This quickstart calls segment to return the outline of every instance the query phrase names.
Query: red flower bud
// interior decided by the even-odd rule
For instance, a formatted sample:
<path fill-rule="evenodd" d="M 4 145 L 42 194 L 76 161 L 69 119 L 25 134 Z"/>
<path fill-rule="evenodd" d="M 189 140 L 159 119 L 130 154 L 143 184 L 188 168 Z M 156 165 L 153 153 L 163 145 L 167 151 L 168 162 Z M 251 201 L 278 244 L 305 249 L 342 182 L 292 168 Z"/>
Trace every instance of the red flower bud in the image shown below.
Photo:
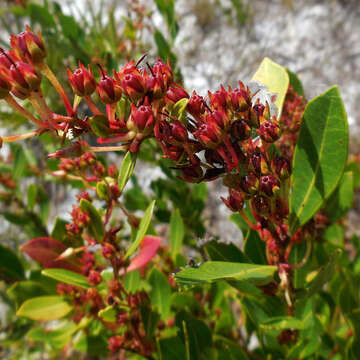
<path fill-rule="evenodd" d="M 201 142 L 205 147 L 212 148 L 216 148 L 221 141 L 222 138 L 222 134 L 221 129 L 217 126 L 215 122 L 211 122 L 209 123 L 205 123 L 201 124 L 197 131 L 194 132 L 194 134 L 195 138 Z"/>
<path fill-rule="evenodd" d="M 215 109 L 225 111 L 227 107 L 227 103 L 228 101 L 229 95 L 226 91 L 222 85 L 220 90 L 216 90 L 214 94 L 212 94 L 209 90 L 208 93 L 210 101 L 210 106 Z"/>
<path fill-rule="evenodd" d="M 267 215 L 270 211 L 270 201 L 267 197 L 261 196 L 255 196 L 250 200 L 252 209 L 258 214 L 263 215 Z"/>
<path fill-rule="evenodd" d="M 13 89 L 22 93 L 23 94 L 29 96 L 30 92 L 39 88 L 41 81 L 41 76 L 30 64 L 19 62 L 10 65 L 10 74 L 12 82 Z"/>
<path fill-rule="evenodd" d="M 279 139 L 281 133 L 280 128 L 278 124 L 272 121 L 265 121 L 260 127 L 259 132 L 261 139 L 265 141 L 266 142 L 271 143 Z"/>
<path fill-rule="evenodd" d="M 116 102 L 121 98 L 122 94 L 122 90 L 121 88 L 116 81 L 104 73 L 97 86 L 96 90 L 98 95 L 103 102 L 107 104 L 111 104 Z"/>
<path fill-rule="evenodd" d="M 270 173 L 268 165 L 266 160 L 263 154 L 259 151 L 255 151 L 250 157 L 250 162 L 249 166 L 250 170 L 254 171 L 257 175 L 264 174 L 268 174 Z"/>
<path fill-rule="evenodd" d="M 114 246 L 108 243 L 104 243 L 101 249 L 102 254 L 106 259 L 110 259 L 114 254 L 115 253 L 115 249 Z"/>
<path fill-rule="evenodd" d="M 94 286 L 98 285 L 101 281 L 101 276 L 99 272 L 94 270 L 91 270 L 89 274 L 88 279 L 89 283 Z"/>
<path fill-rule="evenodd" d="M 250 195 L 253 195 L 257 193 L 259 186 L 259 181 L 257 177 L 252 173 L 249 173 L 249 174 L 242 177 L 241 179 L 240 186 L 242 190 L 246 193 Z"/>
<path fill-rule="evenodd" d="M 171 133 L 171 137 L 175 140 L 174 145 L 180 145 L 186 143 L 188 140 L 188 134 L 187 130 L 183 124 L 179 121 L 176 121 L 169 124 Z"/>
<path fill-rule="evenodd" d="M 0 67 L 0 99 L 2 99 L 6 97 L 9 93 L 11 89 L 10 80 L 7 73 L 6 74 L 5 70 Z"/>
<path fill-rule="evenodd" d="M 138 108 L 132 103 L 131 113 L 131 117 L 134 124 L 135 128 L 138 132 L 144 132 L 149 133 L 152 131 L 154 124 L 154 117 L 153 112 L 151 106 L 143 105 L 142 105 Z"/>
<path fill-rule="evenodd" d="M 182 173 L 182 177 L 179 179 L 189 182 L 197 183 L 201 181 L 203 177 L 203 171 L 200 165 L 192 165 L 185 167 L 181 168 Z"/>
<path fill-rule="evenodd" d="M 246 140 L 251 136 L 251 129 L 249 125 L 243 120 L 236 120 L 232 123 L 231 128 L 231 133 L 234 137 L 236 139 L 241 141 Z"/>
<path fill-rule="evenodd" d="M 203 97 L 199 95 L 194 91 L 192 95 L 189 100 L 189 101 L 187 105 L 187 109 L 191 115 L 195 117 L 195 118 L 201 115 L 205 112 L 205 108 L 204 101 Z"/>
<path fill-rule="evenodd" d="M 251 106 L 251 100 L 250 96 L 249 91 L 247 91 L 243 88 L 235 88 L 230 94 L 231 104 L 234 111 L 243 112 L 248 110 Z"/>
<path fill-rule="evenodd" d="M 152 94 L 152 98 L 154 99 L 158 99 L 163 97 L 165 93 L 166 89 L 166 85 L 162 76 L 159 76 L 151 74 L 147 77 L 146 82 L 146 87 L 148 92 Z"/>
<path fill-rule="evenodd" d="M 153 73 L 157 76 L 161 76 L 163 80 L 165 86 L 167 87 L 172 83 L 173 79 L 173 73 L 169 61 L 167 65 L 160 59 L 158 59 L 156 63 L 153 65 L 152 69 Z"/>
<path fill-rule="evenodd" d="M 120 349 L 124 343 L 125 339 L 123 336 L 112 336 L 114 337 L 110 337 L 109 340 L 108 348 L 110 352 L 114 353 L 120 350 Z"/>
<path fill-rule="evenodd" d="M 270 196 L 274 195 L 275 193 L 279 191 L 280 185 L 279 181 L 274 175 L 270 174 L 270 175 L 263 176 L 260 178 L 260 182 L 259 187 L 260 193 Z"/>
<path fill-rule="evenodd" d="M 178 102 L 180 100 L 184 98 L 189 98 L 189 96 L 185 90 L 179 86 L 177 84 L 177 87 L 170 87 L 166 93 L 166 97 L 165 100 L 167 103 L 174 104 Z"/>
<path fill-rule="evenodd" d="M 229 195 L 227 199 L 221 197 L 222 200 L 229 209 L 234 212 L 238 212 L 238 211 L 242 210 L 242 209 L 244 205 L 244 198 L 243 193 L 240 192 L 233 189 L 229 189 Z"/>
<path fill-rule="evenodd" d="M 77 95 L 82 97 L 91 95 L 95 91 L 96 87 L 96 83 L 89 64 L 88 68 L 87 70 L 81 62 L 79 62 L 79 68 L 72 73 L 69 68 L 68 70 L 67 68 L 68 78 L 71 86 L 73 90 Z"/>
<path fill-rule="evenodd" d="M 40 64 L 47 55 L 47 54 L 43 40 L 39 30 L 37 35 L 29 28 L 31 27 L 26 26 L 26 31 L 19 34 L 17 36 L 11 35 L 10 43 L 16 54 L 22 61 L 27 62 L 31 62 L 34 64 Z"/>
<path fill-rule="evenodd" d="M 272 160 L 272 168 L 273 170 L 277 175 L 280 179 L 284 179 L 288 178 L 291 174 L 291 165 L 289 160 L 284 157 L 278 157 Z"/>

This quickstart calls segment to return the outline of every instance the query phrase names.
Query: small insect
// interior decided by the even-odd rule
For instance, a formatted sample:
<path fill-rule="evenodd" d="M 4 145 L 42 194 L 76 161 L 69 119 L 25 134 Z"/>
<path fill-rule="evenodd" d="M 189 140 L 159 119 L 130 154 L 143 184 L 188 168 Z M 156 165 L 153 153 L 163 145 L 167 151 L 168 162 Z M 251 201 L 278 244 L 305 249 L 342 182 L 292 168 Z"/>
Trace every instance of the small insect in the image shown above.
<path fill-rule="evenodd" d="M 189 266 L 193 268 L 199 268 L 201 265 L 200 261 L 199 263 L 196 263 L 194 259 L 190 259 L 188 263 L 188 267 Z"/>

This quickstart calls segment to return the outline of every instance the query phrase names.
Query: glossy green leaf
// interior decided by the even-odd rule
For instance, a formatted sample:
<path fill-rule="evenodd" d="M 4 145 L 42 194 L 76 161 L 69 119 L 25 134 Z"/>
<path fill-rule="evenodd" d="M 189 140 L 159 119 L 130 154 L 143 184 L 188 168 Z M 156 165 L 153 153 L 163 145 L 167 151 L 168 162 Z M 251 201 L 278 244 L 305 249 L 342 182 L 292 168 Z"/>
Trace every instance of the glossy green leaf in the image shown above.
<path fill-rule="evenodd" d="M 17 315 L 29 318 L 35 320 L 42 320 L 47 321 L 56 320 L 61 318 L 67 315 L 73 308 L 60 296 L 41 296 L 39 297 L 31 298 L 23 303 L 17 312 Z"/>
<path fill-rule="evenodd" d="M 157 328 L 157 325 L 160 319 L 160 317 L 158 313 L 154 311 L 151 311 L 148 307 L 142 306 L 140 309 L 141 316 L 142 320 L 147 339 L 151 339 L 155 332 Z"/>
<path fill-rule="evenodd" d="M 152 288 L 149 294 L 152 306 L 156 308 L 160 315 L 163 321 L 168 318 L 170 309 L 171 288 L 167 278 L 164 274 L 155 268 L 154 267 L 149 275 L 148 280 Z"/>
<path fill-rule="evenodd" d="M 302 96 L 304 96 L 304 90 L 301 82 L 296 74 L 288 69 L 286 69 L 288 74 L 290 83 L 288 84 L 292 86 L 296 93 Z"/>
<path fill-rule="evenodd" d="M 175 274 L 175 278 L 180 284 L 187 285 L 192 285 L 211 282 L 226 279 L 249 281 L 260 284 L 265 284 L 271 280 L 277 268 L 273 266 L 249 264 L 213 261 L 215 262 L 206 262 L 198 268 L 186 268 Z"/>
<path fill-rule="evenodd" d="M 340 219 L 345 216 L 352 206 L 354 200 L 353 177 L 352 172 L 345 172 L 337 188 L 329 198 L 326 203 L 324 210 L 331 221 L 334 222 Z"/>
<path fill-rule="evenodd" d="M 244 263 L 248 262 L 247 259 L 238 247 L 231 243 L 229 244 L 221 243 L 214 240 L 205 244 L 204 248 L 206 253 L 211 261 L 216 261 L 235 262 Z"/>
<path fill-rule="evenodd" d="M 0 244 L 0 279 L 7 280 L 22 280 L 24 277 L 24 269 L 22 264 L 20 260 L 16 254 L 10 249 Z"/>
<path fill-rule="evenodd" d="M 37 186 L 34 184 L 30 184 L 27 189 L 27 205 L 30 210 L 34 210 L 33 209 L 36 203 L 37 194 L 38 190 Z"/>
<path fill-rule="evenodd" d="M 46 276 L 54 279 L 58 281 L 83 288 L 90 288 L 91 286 L 86 277 L 78 273 L 73 272 L 69 270 L 61 269 L 44 269 L 41 273 Z"/>
<path fill-rule="evenodd" d="M 182 245 L 185 231 L 184 226 L 183 220 L 181 216 L 180 212 L 177 208 L 172 214 L 170 220 L 170 247 L 172 258 L 175 258 L 176 254 L 180 252 Z"/>
<path fill-rule="evenodd" d="M 47 27 L 56 28 L 56 24 L 52 16 L 45 6 L 42 6 L 34 3 L 30 3 L 32 4 L 29 4 L 28 8 L 30 15 L 30 16 L 34 22 L 38 22 L 40 24 L 44 27 L 47 28 Z"/>
<path fill-rule="evenodd" d="M 92 203 L 85 199 L 81 199 L 80 203 L 80 207 L 82 211 L 87 212 L 90 217 L 90 222 L 88 226 L 89 230 L 93 236 L 94 236 L 97 241 L 102 241 L 104 236 L 104 227 L 103 222 L 99 213 Z"/>
<path fill-rule="evenodd" d="M 289 77 L 287 72 L 285 68 L 274 62 L 268 58 L 264 58 L 259 68 L 253 76 L 252 81 L 255 81 L 267 86 L 268 90 L 272 93 L 276 94 L 276 99 L 275 103 L 279 111 L 278 118 L 280 118 L 285 97 L 288 89 L 289 81 Z"/>
<path fill-rule="evenodd" d="M 161 32 L 156 29 L 154 32 L 154 39 L 158 49 L 159 57 L 165 61 L 170 57 L 171 49 L 169 44 Z"/>
<path fill-rule="evenodd" d="M 264 330 L 278 330 L 293 329 L 297 329 L 301 330 L 305 328 L 305 325 L 301 320 L 294 317 L 286 316 L 280 316 L 276 317 L 273 317 L 268 319 L 262 323 L 260 324 L 260 328 Z"/>
<path fill-rule="evenodd" d="M 140 222 L 139 226 L 135 239 L 126 252 L 125 257 L 126 258 L 130 257 L 136 250 L 146 233 L 150 224 L 151 219 L 154 208 L 155 202 L 155 200 L 150 203 L 150 204 L 146 210 L 143 217 Z"/>
<path fill-rule="evenodd" d="M 62 14 L 58 14 L 59 21 L 62 29 L 63 34 L 68 38 L 75 40 L 77 40 L 79 37 L 81 33 L 81 29 L 75 19 L 71 16 L 66 15 Z"/>
<path fill-rule="evenodd" d="M 292 193 L 290 199 L 290 226 L 292 234 L 313 216 L 335 189 L 343 173 L 347 158 L 348 148 L 348 126 L 344 107 L 337 87 L 332 87 L 328 91 L 309 102 L 305 110 L 298 140 L 295 150 L 293 164 L 293 172 L 291 180 L 292 186 Z"/>
<path fill-rule="evenodd" d="M 118 186 L 121 193 L 125 187 L 125 186 L 133 173 L 136 162 L 137 157 L 136 153 L 131 153 L 129 150 L 124 157 L 122 161 L 118 179 Z"/>
<path fill-rule="evenodd" d="M 65 242 L 65 238 L 67 235 L 67 231 L 66 226 L 68 223 L 67 221 L 59 217 L 56 217 L 54 226 L 50 236 L 53 238 L 62 242 Z"/>

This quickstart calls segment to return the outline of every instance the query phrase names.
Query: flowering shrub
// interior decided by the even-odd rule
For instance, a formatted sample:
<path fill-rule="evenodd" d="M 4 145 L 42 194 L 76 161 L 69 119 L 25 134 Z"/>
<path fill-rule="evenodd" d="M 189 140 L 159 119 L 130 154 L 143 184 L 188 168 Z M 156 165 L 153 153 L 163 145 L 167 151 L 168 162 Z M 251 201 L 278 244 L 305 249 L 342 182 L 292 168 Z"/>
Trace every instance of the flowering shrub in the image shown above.
<path fill-rule="evenodd" d="M 253 80 L 259 83 L 254 91 L 240 81 L 236 88 L 224 87 L 203 97 L 194 91 L 188 92 L 176 81 L 170 61 L 147 62 L 146 56 L 128 62 L 111 73 L 99 62 L 97 67 L 80 63 L 77 69 L 67 69 L 68 82 L 73 93 L 71 98 L 47 63 L 47 47 L 40 34 L 27 27 L 25 32 L 11 36 L 11 50 L 0 50 L 0 97 L 12 108 L 28 119 L 33 129 L 24 134 L 3 136 L 0 143 L 11 143 L 13 152 L 4 161 L 0 172 L 2 213 L 5 219 L 22 227 L 27 237 L 19 257 L 6 246 L 0 246 L 1 274 L 6 291 L 4 298 L 15 313 L 5 332 L 4 353 L 39 358 L 45 350 L 49 357 L 78 358 L 80 353 L 101 358 L 168 359 L 266 359 L 355 358 L 359 342 L 359 271 L 358 236 L 344 233 L 344 217 L 352 205 L 354 188 L 359 185 L 358 159 L 348 159 L 348 130 L 345 112 L 337 86 L 308 102 L 296 75 L 265 58 Z M 244 248 L 212 239 L 199 245 L 193 239 L 207 234 L 201 215 L 206 198 L 206 183 L 219 179 L 226 188 L 229 196 L 220 198 L 233 213 L 231 217 L 244 235 Z M 33 183 L 27 186 L 25 199 L 19 186 L 22 177 L 46 178 L 48 182 L 62 182 L 77 190 L 69 221 L 57 216 L 50 233 L 48 215 L 49 204 L 44 186 Z M 138 157 L 160 167 L 168 178 L 153 181 L 154 198 L 150 201 L 133 176 Z M 53 150 L 40 162 L 27 160 L 28 155 L 13 142 L 36 138 Z M 63 106 L 63 111 L 52 109 L 43 90 L 45 80 L 55 89 Z M 104 153 L 125 152 L 120 164 L 100 155 Z M 22 353 L 15 349 L 24 336 L 27 342 Z M 161 229 L 161 223 L 170 223 L 170 231 Z M 195 261 L 188 257 L 196 249 Z M 33 108 L 24 106 L 25 99 Z"/>

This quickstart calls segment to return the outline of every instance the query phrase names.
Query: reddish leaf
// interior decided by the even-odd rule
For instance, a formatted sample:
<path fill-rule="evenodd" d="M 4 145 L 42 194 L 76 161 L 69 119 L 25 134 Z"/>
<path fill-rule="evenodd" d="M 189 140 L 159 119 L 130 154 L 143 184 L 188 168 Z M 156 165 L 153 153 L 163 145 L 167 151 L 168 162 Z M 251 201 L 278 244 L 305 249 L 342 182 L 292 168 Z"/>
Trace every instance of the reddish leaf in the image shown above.
<path fill-rule="evenodd" d="M 81 272 L 81 265 L 78 259 L 75 258 L 57 259 L 67 248 L 63 243 L 57 240 L 47 237 L 40 237 L 28 241 L 20 247 L 23 252 L 24 252 L 34 260 L 46 268 L 59 268 L 66 269 L 77 272 Z"/>
<path fill-rule="evenodd" d="M 148 235 L 144 236 L 140 245 L 140 249 L 137 255 L 131 260 L 130 264 L 127 269 L 127 273 L 138 269 L 146 265 L 155 255 L 157 251 L 162 240 L 161 238 L 155 236 Z"/>

